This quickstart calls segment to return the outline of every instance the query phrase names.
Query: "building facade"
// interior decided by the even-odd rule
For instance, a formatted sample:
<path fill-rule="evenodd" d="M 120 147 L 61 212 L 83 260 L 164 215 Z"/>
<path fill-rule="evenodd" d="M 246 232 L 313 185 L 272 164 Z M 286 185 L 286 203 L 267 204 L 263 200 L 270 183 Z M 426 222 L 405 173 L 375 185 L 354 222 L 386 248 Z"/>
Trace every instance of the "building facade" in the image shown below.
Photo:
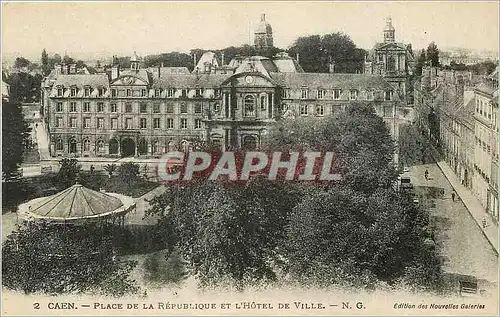
<path fill-rule="evenodd" d="M 192 149 L 200 145 L 207 145 L 226 150 L 234 148 L 257 149 L 269 126 L 278 120 L 309 116 L 319 119 L 343 110 L 349 104 L 371 103 L 377 112 L 386 122 L 393 136 L 397 139 L 399 121 L 405 121 L 408 112 L 395 88 L 381 76 L 374 74 L 305 73 L 296 60 L 282 52 L 271 58 L 259 56 L 236 57 L 225 65 L 224 57 L 208 51 L 199 60 L 194 60 L 194 70 L 190 73 L 185 67 L 142 67 L 140 59 L 135 53 L 131 58 L 130 69 L 122 69 L 116 64 L 106 73 L 89 74 L 58 66 L 42 83 L 43 114 L 49 130 L 51 156 L 101 157 L 158 157 L 167 151 Z M 260 24 L 265 26 L 267 36 L 273 34 L 270 27 L 263 16 Z M 262 33 L 256 32 L 256 42 Z"/>
<path fill-rule="evenodd" d="M 365 62 L 364 72 L 370 74 L 377 74 L 383 76 L 396 90 L 399 95 L 408 103 L 411 101 L 406 101 L 408 92 L 408 79 L 412 72 L 415 62 L 415 60 L 411 46 L 403 43 L 396 42 L 395 37 L 395 29 L 392 24 L 392 20 L 389 16 L 386 21 L 386 25 L 383 31 L 383 35 L 384 41 L 376 44 L 368 56 Z"/>
<path fill-rule="evenodd" d="M 475 182 L 474 191 L 476 195 L 487 211 L 498 221 L 499 214 L 498 193 L 498 143 L 500 140 L 498 138 L 499 129 L 498 122 L 498 66 L 494 73 L 484 78 L 482 82 L 474 89 L 475 112 L 474 113 L 475 138 L 476 142 L 474 160 L 474 167 L 476 171 L 474 181 Z"/>

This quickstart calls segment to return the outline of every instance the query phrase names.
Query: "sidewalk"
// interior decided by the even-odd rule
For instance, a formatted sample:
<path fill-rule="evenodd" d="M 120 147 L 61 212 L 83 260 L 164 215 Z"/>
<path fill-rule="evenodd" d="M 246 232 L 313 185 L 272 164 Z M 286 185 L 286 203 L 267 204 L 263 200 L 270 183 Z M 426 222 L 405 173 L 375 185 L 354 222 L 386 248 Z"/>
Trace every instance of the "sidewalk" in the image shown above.
<path fill-rule="evenodd" d="M 440 161 L 436 163 L 440 169 L 448 180 L 466 207 L 470 214 L 482 231 L 484 235 L 490 243 L 498 256 L 498 241 L 499 229 L 497 224 L 493 220 L 489 214 L 485 212 L 484 208 L 476 197 L 465 187 L 461 183 L 450 167 L 443 161 Z M 482 223 L 483 218 L 485 218 L 487 222 L 486 228 L 483 228 Z"/>

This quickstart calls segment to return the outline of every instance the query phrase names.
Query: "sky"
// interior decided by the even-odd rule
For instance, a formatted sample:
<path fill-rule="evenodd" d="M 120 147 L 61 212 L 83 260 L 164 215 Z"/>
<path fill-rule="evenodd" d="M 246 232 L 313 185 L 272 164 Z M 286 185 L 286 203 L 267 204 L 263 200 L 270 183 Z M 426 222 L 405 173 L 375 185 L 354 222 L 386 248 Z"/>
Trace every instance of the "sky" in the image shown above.
<path fill-rule="evenodd" d="M 187 52 L 193 48 L 217 49 L 253 42 L 253 31 L 260 21 L 260 15 L 265 12 L 267 21 L 272 25 L 275 47 L 288 48 L 298 36 L 315 34 L 325 34 L 339 31 L 349 35 L 358 47 L 368 49 L 381 40 L 386 17 L 391 16 L 396 32 L 396 41 L 411 44 L 414 49 L 426 47 L 431 41 L 435 41 L 439 48 L 461 47 L 479 50 L 499 50 L 499 2 L 462 1 L 360 2 L 266 2 L 262 1 L 246 2 L 204 2 L 79 2 L 2 2 L 2 57 L 22 56 L 38 58 L 43 48 L 50 54 L 59 53 L 81 58 L 97 55 L 109 56 L 113 54 L 124 56 L 134 54 L 143 55 L 174 51 Z"/>

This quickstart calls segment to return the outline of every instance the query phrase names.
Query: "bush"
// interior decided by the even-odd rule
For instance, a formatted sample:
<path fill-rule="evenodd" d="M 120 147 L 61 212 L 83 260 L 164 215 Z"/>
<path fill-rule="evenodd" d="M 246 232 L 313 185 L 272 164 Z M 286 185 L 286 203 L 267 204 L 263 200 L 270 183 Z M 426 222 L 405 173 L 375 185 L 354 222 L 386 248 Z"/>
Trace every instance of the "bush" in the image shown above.
<path fill-rule="evenodd" d="M 113 232 L 113 227 L 106 225 L 100 226 L 92 224 L 84 225 L 57 225 L 48 223 L 36 222 L 16 231 L 8 237 L 3 246 L 2 269 L 3 285 L 10 289 L 23 291 L 27 294 L 39 292 L 53 294 L 96 292 L 114 296 L 119 296 L 129 293 L 135 293 L 138 289 L 133 282 L 127 278 L 135 263 L 120 261 L 115 254 L 111 239 Z"/>

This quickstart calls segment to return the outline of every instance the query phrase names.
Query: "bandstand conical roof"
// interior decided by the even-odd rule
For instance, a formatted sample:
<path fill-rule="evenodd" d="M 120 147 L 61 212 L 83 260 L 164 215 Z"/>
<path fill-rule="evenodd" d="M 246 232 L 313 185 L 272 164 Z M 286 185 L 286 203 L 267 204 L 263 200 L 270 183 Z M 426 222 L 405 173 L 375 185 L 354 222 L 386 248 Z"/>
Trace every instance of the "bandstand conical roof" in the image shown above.
<path fill-rule="evenodd" d="M 39 216 L 50 218 L 83 218 L 91 216 L 96 216 L 109 213 L 123 206 L 122 200 L 116 197 L 100 192 L 89 189 L 78 183 L 54 195 L 38 199 L 30 204 L 30 212 Z"/>

